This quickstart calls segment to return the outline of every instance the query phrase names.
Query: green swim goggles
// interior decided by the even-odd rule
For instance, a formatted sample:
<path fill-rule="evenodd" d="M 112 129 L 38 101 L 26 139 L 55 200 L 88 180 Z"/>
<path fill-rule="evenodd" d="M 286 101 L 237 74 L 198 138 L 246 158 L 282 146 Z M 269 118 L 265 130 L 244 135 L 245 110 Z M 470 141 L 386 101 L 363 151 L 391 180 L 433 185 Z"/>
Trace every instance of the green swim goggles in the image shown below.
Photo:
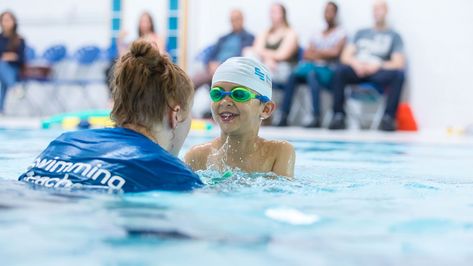
<path fill-rule="evenodd" d="M 225 96 L 229 96 L 236 102 L 246 102 L 252 99 L 258 99 L 263 103 L 269 102 L 271 100 L 266 96 L 258 95 L 252 92 L 248 89 L 243 87 L 235 87 L 231 89 L 231 91 L 226 92 L 223 88 L 219 87 L 213 87 L 210 91 L 210 97 L 213 102 L 217 102 L 222 100 Z"/>

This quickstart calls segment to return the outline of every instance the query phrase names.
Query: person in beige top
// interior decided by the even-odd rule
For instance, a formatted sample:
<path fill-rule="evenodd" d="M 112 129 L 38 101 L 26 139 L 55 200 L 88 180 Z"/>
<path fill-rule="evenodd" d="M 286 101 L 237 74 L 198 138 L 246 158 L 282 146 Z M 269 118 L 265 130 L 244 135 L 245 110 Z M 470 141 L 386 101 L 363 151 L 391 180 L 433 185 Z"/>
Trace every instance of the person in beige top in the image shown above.
<path fill-rule="evenodd" d="M 291 28 L 288 22 L 286 9 L 282 4 L 276 3 L 271 6 L 270 12 L 271 26 L 269 29 L 258 35 L 252 47 L 245 49 L 244 54 L 245 56 L 254 57 L 260 59 L 264 64 L 268 66 L 272 74 L 273 80 L 275 82 L 281 82 L 285 83 L 291 72 L 292 68 L 298 61 L 298 40 L 296 32 Z"/>
<path fill-rule="evenodd" d="M 274 141 L 266 140 L 258 136 L 262 120 L 269 118 L 275 109 L 275 104 L 271 101 L 272 91 L 272 84 L 269 70 L 262 64 L 251 58 L 239 57 L 232 57 L 218 67 L 213 77 L 210 95 L 212 101 L 211 108 L 213 117 L 221 129 L 221 136 L 210 142 L 192 147 L 190 151 L 186 154 L 184 160 L 194 171 L 199 170 L 210 169 L 225 172 L 231 169 L 236 169 L 246 172 L 252 172 L 265 173 L 272 172 L 279 176 L 294 177 L 295 154 L 293 146 L 285 141 Z"/>
<path fill-rule="evenodd" d="M 145 12 L 141 14 L 139 19 L 138 32 L 138 39 L 143 39 L 148 41 L 157 45 L 159 52 L 163 55 L 167 53 L 166 48 L 165 37 L 156 33 L 152 16 L 149 12 Z M 124 55 L 129 49 L 130 43 L 125 40 L 129 33 L 128 31 L 122 30 L 119 34 L 117 41 L 118 56 Z M 105 72 L 107 87 L 109 88 L 110 96 L 111 98 L 112 90 L 112 86 L 111 82 L 113 78 L 112 76 L 116 62 L 114 61 L 106 68 Z M 112 103 L 109 104 L 112 105 Z"/>
<path fill-rule="evenodd" d="M 164 36 L 158 35 L 155 30 L 153 19 L 149 12 L 145 12 L 141 14 L 139 19 L 138 34 L 138 39 L 144 39 L 148 41 L 156 43 L 161 54 L 166 54 L 166 49 L 165 40 Z M 118 42 L 118 46 L 120 55 L 125 53 L 129 45 L 125 41 L 126 36 L 128 35 L 128 31 L 121 31 L 119 36 L 117 40 Z"/>

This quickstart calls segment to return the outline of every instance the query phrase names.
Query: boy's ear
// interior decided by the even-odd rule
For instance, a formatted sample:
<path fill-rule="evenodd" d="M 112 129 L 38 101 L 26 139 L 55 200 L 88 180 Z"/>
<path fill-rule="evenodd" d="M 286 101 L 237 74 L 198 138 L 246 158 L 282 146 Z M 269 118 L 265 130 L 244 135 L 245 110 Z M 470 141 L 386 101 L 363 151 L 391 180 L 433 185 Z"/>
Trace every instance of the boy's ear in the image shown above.
<path fill-rule="evenodd" d="M 276 108 L 276 104 L 272 101 L 268 101 L 270 102 L 265 103 L 262 111 L 260 115 L 261 119 L 263 120 L 269 118 L 275 110 Z"/>

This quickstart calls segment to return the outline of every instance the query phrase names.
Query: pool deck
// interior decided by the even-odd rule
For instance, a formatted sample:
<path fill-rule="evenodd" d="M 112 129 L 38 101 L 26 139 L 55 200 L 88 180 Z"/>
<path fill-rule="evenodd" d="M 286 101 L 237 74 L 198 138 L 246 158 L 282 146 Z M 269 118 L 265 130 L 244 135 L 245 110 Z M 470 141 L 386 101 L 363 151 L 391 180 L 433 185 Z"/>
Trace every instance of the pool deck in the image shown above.
<path fill-rule="evenodd" d="M 303 140 L 348 141 L 379 142 L 379 141 L 388 142 L 401 142 L 414 143 L 437 144 L 464 144 L 473 145 L 473 135 L 469 135 L 463 134 L 459 131 L 449 130 L 424 130 L 416 132 L 386 132 L 367 130 L 350 130 L 332 131 L 325 129 L 307 129 L 299 127 L 289 127 L 285 128 L 271 127 L 262 127 L 260 131 L 260 135 L 265 138 L 272 139 Z M 41 129 L 41 118 L 4 116 L 0 118 L 0 129 Z M 192 130 L 189 136 L 218 136 L 219 131 L 217 126 L 210 130 Z"/>

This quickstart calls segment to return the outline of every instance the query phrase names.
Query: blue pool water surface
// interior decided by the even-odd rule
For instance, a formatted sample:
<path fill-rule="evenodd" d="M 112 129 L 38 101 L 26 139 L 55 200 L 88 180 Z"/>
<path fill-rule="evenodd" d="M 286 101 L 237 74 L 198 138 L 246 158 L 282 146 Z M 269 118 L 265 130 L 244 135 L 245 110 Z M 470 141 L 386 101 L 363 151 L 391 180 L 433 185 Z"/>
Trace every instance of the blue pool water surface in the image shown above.
<path fill-rule="evenodd" d="M 203 189 L 190 193 L 153 192 L 123 195 L 56 192 L 30 189 L 27 185 L 13 181 L 60 131 L 20 130 L 0 130 L 0 265 L 471 265 L 473 258 L 473 146 L 467 145 L 293 140 L 297 155 L 295 180 L 269 179 L 261 175 L 236 173 L 226 179 L 210 171 L 199 172 L 208 185 Z M 191 145 L 208 141 L 210 137 L 191 135 L 183 148 L 184 153 Z"/>

